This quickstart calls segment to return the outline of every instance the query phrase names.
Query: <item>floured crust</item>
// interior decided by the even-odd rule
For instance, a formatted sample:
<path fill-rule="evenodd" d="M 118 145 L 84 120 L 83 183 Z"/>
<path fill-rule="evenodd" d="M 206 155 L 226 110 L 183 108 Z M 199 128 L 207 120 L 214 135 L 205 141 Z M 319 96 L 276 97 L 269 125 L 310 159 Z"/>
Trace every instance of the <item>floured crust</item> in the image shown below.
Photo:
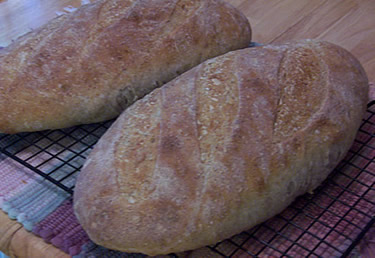
<path fill-rule="evenodd" d="M 237 49 L 247 47 L 251 39 L 251 30 L 247 18 L 230 5 L 221 0 L 107 0 L 99 0 L 94 3 L 83 6 L 73 13 L 56 18 L 43 27 L 20 38 L 8 47 L 0 51 L 0 131 L 6 133 L 61 128 L 79 124 L 91 123 L 114 118 L 129 105 L 152 90 L 207 59 Z"/>
<path fill-rule="evenodd" d="M 74 206 L 77 217 L 93 241 L 108 248 L 129 252 L 139 252 L 152 255 L 184 251 L 215 243 L 251 227 L 281 212 L 298 196 L 314 189 L 321 183 L 344 156 L 353 141 L 366 107 L 368 87 L 367 77 L 359 62 L 344 49 L 326 42 L 307 40 L 235 51 L 207 61 L 146 96 L 127 109 L 112 126 L 95 147 L 78 178 L 74 198 Z"/>

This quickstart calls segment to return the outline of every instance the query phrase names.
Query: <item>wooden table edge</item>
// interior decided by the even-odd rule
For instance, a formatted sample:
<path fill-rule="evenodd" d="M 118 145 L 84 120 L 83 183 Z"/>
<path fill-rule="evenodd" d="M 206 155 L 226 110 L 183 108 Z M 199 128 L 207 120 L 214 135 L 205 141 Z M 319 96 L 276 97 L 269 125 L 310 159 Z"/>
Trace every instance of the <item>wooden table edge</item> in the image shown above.
<path fill-rule="evenodd" d="M 11 257 L 20 257 L 34 258 L 46 257 L 63 258 L 72 257 L 51 244 L 47 243 L 41 238 L 26 230 L 25 230 L 23 226 L 15 220 L 11 220 L 3 211 L 0 211 L 0 251 L 7 255 Z"/>

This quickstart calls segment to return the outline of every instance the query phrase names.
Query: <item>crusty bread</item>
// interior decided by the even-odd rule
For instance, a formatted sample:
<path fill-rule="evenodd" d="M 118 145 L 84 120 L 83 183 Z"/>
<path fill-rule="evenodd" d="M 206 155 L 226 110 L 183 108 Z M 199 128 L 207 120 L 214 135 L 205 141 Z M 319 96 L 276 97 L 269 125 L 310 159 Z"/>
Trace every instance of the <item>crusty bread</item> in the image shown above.
<path fill-rule="evenodd" d="M 83 6 L 75 12 L 55 19 L 43 27 L 22 37 L 6 48 L 0 50 L 0 132 L 11 133 L 68 127 L 73 125 L 97 122 L 114 118 L 129 105 L 150 91 L 209 58 L 223 54 L 229 51 L 249 46 L 251 39 L 251 30 L 247 18 L 233 7 L 221 0 L 99 0 L 94 3 Z"/>
<path fill-rule="evenodd" d="M 359 62 L 347 51 L 330 43 L 311 40 L 307 40 L 234 51 L 207 61 L 151 93 L 128 108 L 102 137 L 88 158 L 78 178 L 74 198 L 74 207 L 78 219 L 93 241 L 108 248 L 129 252 L 139 252 L 152 255 L 183 251 L 214 243 L 250 228 L 282 211 L 299 195 L 312 191 L 321 183 L 344 156 L 351 145 L 364 113 L 367 101 L 368 83 L 366 75 Z"/>

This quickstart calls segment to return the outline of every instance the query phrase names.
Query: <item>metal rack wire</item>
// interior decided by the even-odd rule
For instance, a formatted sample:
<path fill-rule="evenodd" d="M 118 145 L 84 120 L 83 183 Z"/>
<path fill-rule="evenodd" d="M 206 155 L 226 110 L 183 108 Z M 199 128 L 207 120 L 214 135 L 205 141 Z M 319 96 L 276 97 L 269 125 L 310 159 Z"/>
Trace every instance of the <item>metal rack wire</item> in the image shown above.
<path fill-rule="evenodd" d="M 67 183 L 71 178 L 76 176 L 83 164 L 85 159 L 95 144 L 101 136 L 109 127 L 113 121 L 89 125 L 85 125 L 64 129 L 27 133 L 23 133 L 12 135 L 4 134 L 0 135 L 0 151 L 4 154 L 56 185 L 70 194 L 73 194 L 74 184 L 70 185 Z"/>
<path fill-rule="evenodd" d="M 320 187 L 312 194 L 307 194 L 298 198 L 294 203 L 280 214 L 249 231 L 244 232 L 227 240 L 205 248 L 212 256 L 233 257 L 253 256 L 296 257 L 347 257 L 375 222 L 375 161 L 374 157 L 375 149 L 375 103 L 371 102 L 368 107 L 366 119 L 364 119 L 355 142 L 346 157 L 336 168 Z M 112 121 L 108 122 L 74 127 L 67 129 L 10 135 L 0 134 L 0 152 L 36 173 L 67 192 L 73 195 L 75 179 L 85 159 L 99 138 L 111 125 Z"/>

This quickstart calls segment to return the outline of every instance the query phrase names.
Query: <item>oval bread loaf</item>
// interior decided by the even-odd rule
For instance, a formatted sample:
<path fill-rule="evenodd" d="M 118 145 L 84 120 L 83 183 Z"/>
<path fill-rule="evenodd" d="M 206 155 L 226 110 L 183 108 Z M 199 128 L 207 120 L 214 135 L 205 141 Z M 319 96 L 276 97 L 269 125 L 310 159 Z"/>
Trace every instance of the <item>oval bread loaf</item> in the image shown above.
<path fill-rule="evenodd" d="M 93 241 L 108 248 L 129 252 L 139 252 L 151 255 L 164 254 L 192 249 L 217 242 L 249 228 L 281 212 L 298 196 L 315 189 L 346 154 L 354 139 L 365 111 L 368 95 L 368 83 L 366 75 L 359 62 L 346 50 L 326 42 L 306 40 L 234 51 L 207 61 L 151 93 L 127 109 L 97 143 L 79 175 L 74 196 L 74 207 L 78 219 Z"/>
<path fill-rule="evenodd" d="M 46 25 L 20 38 L 6 48 L 0 50 L 0 131 L 4 133 L 12 133 L 69 127 L 74 125 L 98 122 L 116 117 L 129 105 L 150 91 L 209 58 L 220 55 L 232 50 L 247 47 L 251 40 L 251 30 L 247 18 L 233 7 L 221 0 L 99 0 L 94 3 L 83 6 L 73 13 L 64 15 L 55 19 Z"/>

